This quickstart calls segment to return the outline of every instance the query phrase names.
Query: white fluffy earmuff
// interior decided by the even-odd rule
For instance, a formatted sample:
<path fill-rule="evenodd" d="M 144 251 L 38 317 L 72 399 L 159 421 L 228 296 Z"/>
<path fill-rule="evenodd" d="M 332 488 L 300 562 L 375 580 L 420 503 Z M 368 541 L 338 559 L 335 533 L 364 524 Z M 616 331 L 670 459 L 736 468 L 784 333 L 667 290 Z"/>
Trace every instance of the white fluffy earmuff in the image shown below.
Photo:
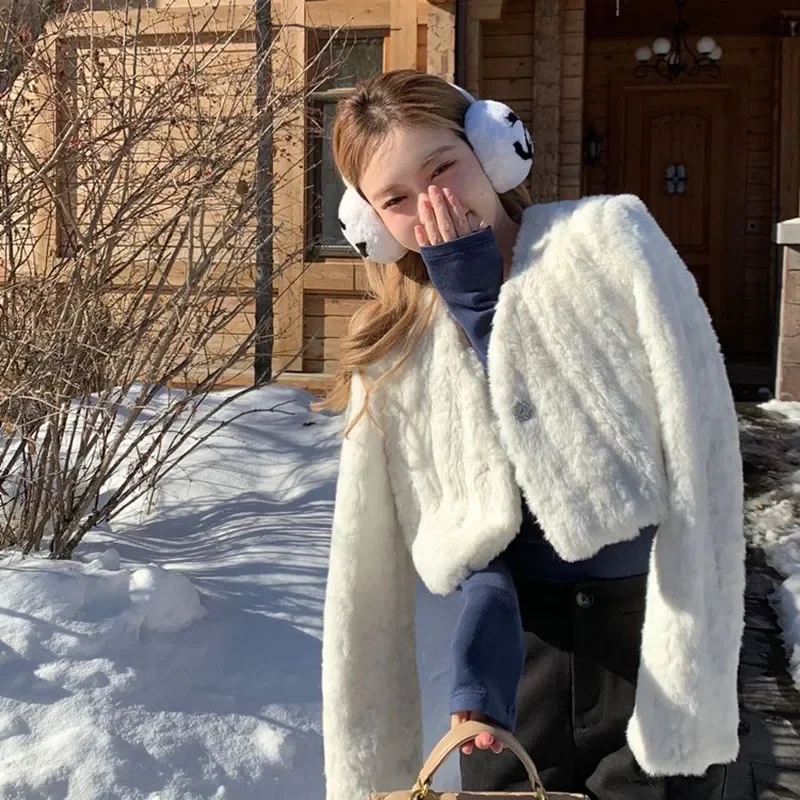
<path fill-rule="evenodd" d="M 338 209 L 338 219 L 343 235 L 363 258 L 385 263 L 392 263 L 401 258 L 408 250 L 395 239 L 372 206 L 353 186 L 345 182 L 346 188 Z"/>
<path fill-rule="evenodd" d="M 531 169 L 534 147 L 530 135 L 517 115 L 505 103 L 489 100 L 477 100 L 462 88 L 452 84 L 471 102 L 465 114 L 464 127 L 466 137 L 495 191 L 503 193 L 522 183 Z M 386 227 L 375 210 L 355 187 L 345 182 L 346 188 L 338 209 L 338 220 L 344 236 L 362 257 L 380 263 L 397 262 L 408 250 L 395 239 Z"/>

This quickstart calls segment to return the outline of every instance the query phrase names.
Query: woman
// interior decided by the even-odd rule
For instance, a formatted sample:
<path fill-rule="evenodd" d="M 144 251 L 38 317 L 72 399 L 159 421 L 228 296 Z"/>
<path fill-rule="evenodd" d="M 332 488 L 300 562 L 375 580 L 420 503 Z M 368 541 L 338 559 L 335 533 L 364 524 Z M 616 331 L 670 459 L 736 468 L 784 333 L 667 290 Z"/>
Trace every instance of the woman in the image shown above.
<path fill-rule="evenodd" d="M 398 70 L 361 84 L 339 107 L 333 133 L 333 157 L 349 188 L 339 210 L 344 233 L 364 258 L 372 299 L 356 314 L 341 349 L 339 374 L 323 407 L 347 410 L 335 504 L 323 638 L 323 716 L 327 800 L 343 800 L 411 786 L 421 764 L 421 726 L 414 638 L 414 589 L 417 574 L 435 594 L 462 590 L 466 602 L 454 639 L 451 726 L 470 716 L 487 717 L 512 728 L 539 767 L 548 790 L 583 791 L 596 800 L 723 798 L 725 766 L 738 753 L 736 675 L 743 618 L 742 478 L 735 410 L 717 340 L 693 278 L 641 202 L 630 195 L 530 206 L 523 186 L 533 148 L 516 115 L 500 103 L 477 102 L 438 77 Z M 522 791 L 527 786 L 520 766 L 489 737 L 481 737 L 461 756 L 462 786 L 470 791 Z"/>

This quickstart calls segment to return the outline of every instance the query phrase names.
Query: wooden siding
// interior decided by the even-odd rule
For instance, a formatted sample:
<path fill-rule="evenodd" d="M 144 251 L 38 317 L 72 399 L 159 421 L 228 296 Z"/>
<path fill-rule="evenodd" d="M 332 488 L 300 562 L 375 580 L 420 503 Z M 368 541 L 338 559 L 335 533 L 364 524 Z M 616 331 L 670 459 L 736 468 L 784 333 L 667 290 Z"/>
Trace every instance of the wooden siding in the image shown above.
<path fill-rule="evenodd" d="M 534 7 L 524 0 L 507 0 L 500 20 L 483 22 L 481 78 L 479 90 L 481 96 L 506 102 L 516 111 L 529 129 L 535 143 L 534 166 L 528 184 L 534 198 L 540 201 L 580 197 L 580 171 L 582 142 L 584 37 L 583 32 L 584 0 L 549 0 Z"/>
<path fill-rule="evenodd" d="M 542 161 L 549 127 L 534 112 L 537 97 L 555 113 L 555 133 L 548 137 L 553 198 L 574 198 L 580 196 L 583 102 L 584 0 L 548 0 L 558 34 L 554 51 L 558 64 L 549 96 L 545 97 L 539 88 L 552 57 L 543 48 L 549 33 L 542 25 L 538 71 L 536 76 L 536 12 L 526 0 L 489 1 L 468 3 L 466 88 L 482 97 L 505 101 L 517 112 L 537 142 L 536 159 Z M 350 316 L 359 306 L 367 289 L 363 265 L 360 260 L 330 259 L 306 265 L 304 276 L 303 356 L 297 383 L 310 386 L 315 373 L 330 373 L 336 369 L 340 340 Z M 415 48 L 417 67 L 452 79 L 454 56 L 454 1 L 417 8 L 391 3 L 392 30 L 405 26 L 406 51 Z M 401 38 L 393 36 L 386 41 L 385 61 L 387 69 L 402 66 L 391 52 Z M 416 20 L 416 41 L 408 37 Z M 532 174 L 528 186 L 533 189 L 537 177 Z"/>
<path fill-rule="evenodd" d="M 779 154 L 779 207 L 778 216 L 781 221 L 800 216 L 800 99 L 800 37 L 782 39 L 779 48 L 776 48 L 776 80 L 780 79 L 780 132 L 777 144 L 777 150 Z"/>
<path fill-rule="evenodd" d="M 307 349 L 304 360 L 304 372 L 320 372 L 329 373 L 335 371 L 339 352 L 340 338 L 346 333 L 348 324 L 351 317 L 362 303 L 360 296 L 338 296 L 320 293 L 309 293 L 307 297 L 307 310 L 304 328 Z"/>
<path fill-rule="evenodd" d="M 800 218 L 800 101 L 800 38 L 788 38 L 781 41 L 780 65 L 781 87 L 780 141 L 778 146 L 780 155 L 779 184 L 779 221 Z M 782 285 L 778 347 L 776 386 L 777 399 L 800 400 L 800 246 L 783 248 Z"/>
<path fill-rule="evenodd" d="M 87 102 L 80 73 L 90 61 L 89 48 L 102 48 L 102 59 L 107 66 L 105 89 L 108 97 L 122 96 L 122 82 L 136 71 L 139 102 L 143 102 L 155 85 L 173 75 L 179 60 L 187 58 L 186 36 L 178 33 L 192 9 L 142 9 L 136 53 L 116 46 L 116 39 L 103 39 L 102 33 L 118 35 L 123 32 L 122 15 L 99 11 L 92 14 L 92 30 L 80 28 L 77 23 L 67 25 L 65 35 L 49 40 L 59 72 L 53 81 L 77 105 Z M 246 27 L 234 33 L 248 16 L 246 7 L 235 6 L 193 10 L 193 20 L 198 28 L 209 21 L 209 32 L 199 36 L 192 49 L 192 58 L 207 58 L 218 38 L 232 34 L 223 51 L 214 54 L 213 61 L 202 66 L 204 77 L 216 79 L 197 96 L 198 107 L 207 121 L 214 118 L 209 109 L 228 113 L 232 104 L 230 92 L 236 93 L 235 103 L 245 105 L 255 99 L 242 84 L 249 72 L 255 51 L 252 34 Z M 245 309 L 221 332 L 210 338 L 205 348 L 209 364 L 219 363 L 219 355 L 230 349 L 253 324 L 253 277 L 249 246 L 242 249 L 241 263 L 235 249 L 224 250 L 220 270 L 238 263 L 236 295 L 213 295 L 208 302 L 229 309 L 244 301 Z M 171 206 L 163 216 L 155 205 L 139 218 L 127 219 L 124 243 L 117 245 L 118 258 L 125 258 L 120 249 L 142 247 L 141 259 L 114 277 L 109 299 L 142 287 L 146 274 L 154 285 L 162 275 L 153 265 L 154 252 L 144 247 L 163 220 L 172 216 Z M 241 178 L 251 181 L 253 172 L 246 170 L 228 175 L 214 188 L 220 199 L 209 197 L 202 223 L 194 226 L 170 270 L 163 302 L 169 302 L 169 290 L 185 283 L 190 249 L 202 242 L 207 246 L 219 238 L 222 211 L 228 207 L 233 182 Z M 167 133 L 160 127 L 149 137 L 137 142 L 131 156 L 131 168 L 135 174 L 166 166 L 183 152 L 197 132 L 195 124 L 184 119 Z M 35 274 L 51 269 L 57 258 L 67 254 L 66 221 L 50 197 L 39 205 L 35 223 L 40 233 L 27 268 Z M 57 185 L 76 219 L 87 218 L 92 212 L 93 195 L 92 172 L 94 161 L 72 167 L 67 159 Z M 56 103 L 44 108 L 33 129 L 33 150 L 42 158 L 50 153 L 60 126 L 67 124 L 67 117 Z M 120 144 L 106 105 L 101 112 L 92 116 L 87 133 L 107 145 L 94 151 L 100 164 L 111 158 Z M 252 382 L 252 354 L 241 360 L 222 380 L 235 383 Z M 122 194 L 123 176 L 110 187 L 100 212 L 107 221 L 116 212 L 115 198 Z M 255 220 L 240 233 L 243 240 L 254 234 Z"/>
<path fill-rule="evenodd" d="M 364 301 L 368 289 L 363 262 L 355 258 L 328 258 L 306 264 L 303 275 L 302 356 L 291 367 L 297 376 L 285 375 L 283 379 L 317 392 L 320 384 L 315 375 L 329 375 L 335 372 L 338 362 L 340 339 L 346 332 L 349 319 Z M 440 68 L 451 69 L 443 75 L 452 79 L 452 66 L 454 62 L 452 16 L 455 4 L 408 3 L 404 0 L 392 0 L 385 8 L 385 19 L 372 14 L 369 27 L 391 29 L 392 33 L 384 41 L 384 66 L 386 70 L 408 67 L 435 72 Z M 429 19 L 434 26 L 435 62 L 428 64 Z M 448 33 L 448 13 L 451 21 Z M 409 53 L 414 54 L 412 59 L 407 58 Z M 317 3 L 308 6 L 313 10 Z"/>
<path fill-rule="evenodd" d="M 633 69 L 632 53 L 640 38 L 586 39 L 585 0 L 471 0 L 467 5 L 465 86 L 482 97 L 502 100 L 512 106 L 532 133 L 536 146 L 535 169 L 528 184 L 538 199 L 568 199 L 609 190 L 605 162 L 590 170 L 582 165 L 582 138 L 589 121 L 606 137 L 609 125 L 609 88 L 612 75 Z M 774 315 L 777 252 L 769 239 L 779 212 L 797 202 L 800 142 L 792 130 L 800 106 L 786 75 L 798 76 L 800 57 L 794 41 L 762 36 L 718 36 L 725 53 L 723 64 L 747 68 L 746 220 L 750 228 L 745 235 L 745 280 L 743 309 L 748 353 L 768 353 Z M 367 288 L 363 263 L 357 258 L 326 258 L 309 263 L 299 255 L 276 282 L 276 365 L 295 374 L 283 378 L 308 387 L 320 387 L 320 378 L 336 370 L 340 339 L 353 312 L 363 303 Z M 344 24 L 356 29 L 385 30 L 384 69 L 411 66 L 453 78 L 455 0 L 378 0 L 366 5 L 349 0 L 275 0 L 275 12 L 299 25 L 284 30 L 295 64 L 276 63 L 275 75 L 290 81 L 304 58 L 304 26 L 326 29 Z M 276 221 L 284 223 L 282 237 L 275 245 L 283 252 L 303 253 L 305 122 L 299 118 L 276 146 L 276 166 L 294 176 L 275 197 Z M 215 343 L 222 347 L 253 322 L 249 312 Z M 240 21 L 221 11 L 220 25 L 230 29 Z M 253 374 L 244 369 L 232 382 L 249 384 Z M 245 56 L 255 50 L 252 41 L 242 42 L 239 52 Z M 250 258 L 242 272 L 254 269 Z M 176 9 L 176 19 L 188 12 Z"/>
<path fill-rule="evenodd" d="M 720 37 L 718 37 L 724 52 L 724 66 L 746 67 L 749 73 L 746 89 L 747 100 L 746 119 L 746 218 L 743 316 L 744 334 L 744 353 L 750 357 L 770 353 L 774 314 L 774 285 L 777 260 L 776 248 L 771 244 L 772 224 L 777 221 L 776 166 L 777 123 L 776 40 L 768 37 Z M 602 161 L 597 167 L 584 169 L 584 190 L 588 195 L 609 191 L 610 181 L 607 171 L 610 96 L 612 75 L 632 71 L 634 64 L 632 53 L 642 40 L 616 38 L 588 41 L 586 60 L 586 123 L 593 123 L 604 140 Z"/>
<path fill-rule="evenodd" d="M 275 174 L 286 176 L 279 190 L 276 186 L 273 198 L 273 216 L 275 231 L 272 247 L 274 263 L 284 265 L 273 281 L 280 295 L 274 305 L 275 316 L 273 358 L 273 369 L 299 369 L 297 355 L 303 345 L 302 328 L 304 294 L 303 285 L 305 239 L 303 198 L 306 184 L 306 115 L 301 113 L 295 115 L 274 133 L 273 170 Z M 274 48 L 271 67 L 272 79 L 278 90 L 298 84 L 302 78 L 302 71 L 306 62 L 306 0 L 278 0 L 272 3 L 273 18 L 282 24 L 279 47 Z"/>
<path fill-rule="evenodd" d="M 581 177 L 584 99 L 585 19 L 586 0 L 562 0 L 563 6 L 562 49 L 562 90 L 560 128 L 560 148 L 559 199 L 578 199 L 581 195 Z"/>

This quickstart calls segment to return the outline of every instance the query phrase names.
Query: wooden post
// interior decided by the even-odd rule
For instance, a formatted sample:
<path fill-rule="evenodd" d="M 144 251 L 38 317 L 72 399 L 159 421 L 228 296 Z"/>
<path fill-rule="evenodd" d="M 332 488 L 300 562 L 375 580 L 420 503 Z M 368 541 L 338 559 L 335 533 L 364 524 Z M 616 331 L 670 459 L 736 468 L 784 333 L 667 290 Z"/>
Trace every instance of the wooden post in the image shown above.
<path fill-rule="evenodd" d="M 559 171 L 558 199 L 578 199 L 582 194 L 584 89 L 585 49 L 585 12 L 586 0 L 563 0 L 562 8 L 561 55 L 561 93 L 560 116 Z"/>
<path fill-rule="evenodd" d="M 428 12 L 427 35 L 427 72 L 441 77 L 452 82 L 455 75 L 455 21 L 456 5 L 455 0 L 447 0 L 443 2 L 438 2 L 430 6 Z"/>
<path fill-rule="evenodd" d="M 391 0 L 390 13 L 389 69 L 415 69 L 417 65 L 418 33 L 419 7 L 417 2 L 409 2 L 409 0 Z"/>
<path fill-rule="evenodd" d="M 305 263 L 304 228 L 305 175 L 306 169 L 305 146 L 305 106 L 299 102 L 296 107 L 283 111 L 284 117 L 277 123 L 274 139 L 273 173 L 276 184 L 273 200 L 273 217 L 275 232 L 273 240 L 273 262 L 278 269 L 273 282 L 278 290 L 274 308 L 275 318 L 273 357 L 273 370 L 302 371 L 302 357 L 304 318 L 304 297 L 303 276 Z M 273 48 L 271 68 L 274 92 L 283 89 L 295 96 L 303 85 L 306 54 L 305 0 L 272 0 L 273 18 L 279 29 L 277 46 Z"/>
<path fill-rule="evenodd" d="M 800 194 L 800 36 L 781 39 L 781 80 L 779 180 L 779 221 L 797 217 L 800 212 L 798 208 L 798 194 Z"/>
<path fill-rule="evenodd" d="M 59 94 L 55 91 L 56 87 L 64 91 L 64 79 L 58 76 L 61 55 L 58 40 L 51 29 L 57 27 L 58 22 L 50 20 L 45 25 L 42 38 L 37 44 L 37 48 L 42 48 L 39 57 L 56 66 L 54 74 L 48 79 L 39 73 L 37 80 L 36 95 L 48 97 L 48 102 L 41 107 L 35 121 L 31 126 L 30 133 L 31 149 L 42 161 L 46 161 L 53 151 L 56 141 Z M 59 214 L 54 198 L 50 197 L 45 201 L 38 203 L 31 222 L 32 230 L 27 232 L 33 242 L 32 271 L 37 275 L 46 274 L 57 257 L 57 239 L 56 232 Z M 7 275 L 3 274 L 2 281 Z"/>
<path fill-rule="evenodd" d="M 257 218 L 255 296 L 255 321 L 258 330 L 255 341 L 254 381 L 257 385 L 271 380 L 273 365 L 274 315 L 273 300 L 274 272 L 273 250 L 271 243 L 273 231 L 273 141 L 271 120 L 267 106 L 271 79 L 271 65 L 269 54 L 272 41 L 272 17 L 270 0 L 256 0 L 256 55 L 259 63 L 256 92 L 256 107 L 261 119 L 257 155 L 256 180 L 256 214 Z"/>
<path fill-rule="evenodd" d="M 534 15 L 534 64 L 532 93 L 533 99 L 532 108 L 533 132 L 535 151 L 531 176 L 532 196 L 535 202 L 550 202 L 558 199 L 559 181 L 562 75 L 562 57 L 561 0 L 536 0 Z"/>
<path fill-rule="evenodd" d="M 483 21 L 499 20 L 502 15 L 504 4 L 503 0 L 468 0 L 466 7 L 467 14 L 466 27 L 466 72 L 464 88 L 471 93 L 480 96 L 482 53 L 483 48 L 482 25 Z"/>

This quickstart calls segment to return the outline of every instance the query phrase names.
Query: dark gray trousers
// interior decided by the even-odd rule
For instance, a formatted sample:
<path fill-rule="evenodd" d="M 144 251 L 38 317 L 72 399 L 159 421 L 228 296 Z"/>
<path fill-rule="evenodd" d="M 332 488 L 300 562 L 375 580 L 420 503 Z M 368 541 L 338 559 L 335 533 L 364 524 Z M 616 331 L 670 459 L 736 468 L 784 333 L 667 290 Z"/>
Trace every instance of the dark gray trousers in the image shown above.
<path fill-rule="evenodd" d="M 526 662 L 517 697 L 518 722 L 515 734 L 534 760 L 548 791 L 584 792 L 593 800 L 723 800 L 727 765 L 712 765 L 704 777 L 650 778 L 638 767 L 625 741 L 625 730 L 633 708 L 644 612 L 646 576 L 566 584 L 515 579 L 526 640 Z M 475 749 L 471 755 L 459 754 L 463 790 L 523 792 L 530 788 L 520 761 L 506 749 L 500 754 Z"/>

